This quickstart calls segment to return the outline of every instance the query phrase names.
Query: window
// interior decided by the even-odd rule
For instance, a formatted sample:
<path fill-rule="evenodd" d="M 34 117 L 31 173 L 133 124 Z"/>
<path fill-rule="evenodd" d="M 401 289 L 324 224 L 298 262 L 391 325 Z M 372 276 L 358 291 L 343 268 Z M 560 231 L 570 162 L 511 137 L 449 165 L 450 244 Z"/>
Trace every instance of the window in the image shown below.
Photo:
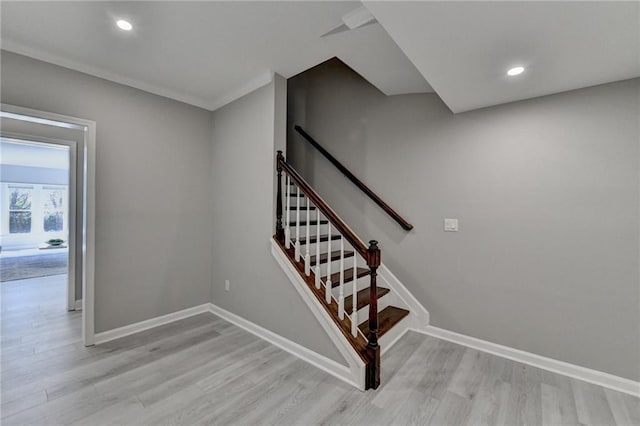
<path fill-rule="evenodd" d="M 45 241 L 52 238 L 66 238 L 69 224 L 69 190 L 67 185 L 47 184 L 35 184 L 20 182 L 0 182 L 0 235 L 8 247 L 14 242 L 27 245 L 27 241 Z"/>
<path fill-rule="evenodd" d="M 9 233 L 13 234 L 22 233 L 31 233 L 32 217 L 32 205 L 33 187 L 9 186 L 10 195 L 9 206 Z"/>
<path fill-rule="evenodd" d="M 64 200 L 66 191 L 63 189 L 55 187 L 50 187 L 44 186 L 43 189 L 44 202 L 43 209 L 43 228 L 45 232 L 58 232 L 63 231 L 64 225 L 64 213 L 65 207 Z"/>

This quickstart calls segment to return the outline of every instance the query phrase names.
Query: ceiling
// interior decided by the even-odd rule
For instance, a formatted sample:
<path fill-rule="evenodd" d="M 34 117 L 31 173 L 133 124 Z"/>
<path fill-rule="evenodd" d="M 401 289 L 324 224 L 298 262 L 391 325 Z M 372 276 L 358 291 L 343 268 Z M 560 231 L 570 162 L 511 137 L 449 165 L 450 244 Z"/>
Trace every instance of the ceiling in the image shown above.
<path fill-rule="evenodd" d="M 339 58 L 387 95 L 436 91 L 453 113 L 640 76 L 639 2 L 396 2 L 364 1 L 365 5 L 377 21 L 349 31 L 341 18 L 363 7 L 358 1 L 218 2 L 157 1 L 153 2 L 4 2 L 0 3 L 1 15 L 0 46 L 4 49 L 84 72 L 211 110 L 215 109 L 271 81 L 274 72 L 288 78 L 333 57 Z M 121 18 L 131 21 L 135 28 L 128 33 L 117 29 L 113 22 Z M 505 70 L 514 65 L 525 65 L 526 71 L 520 76 L 508 78 Z"/>
<path fill-rule="evenodd" d="M 327 49 L 385 94 L 390 96 L 401 94 L 433 92 L 433 90 L 426 80 L 398 47 L 382 26 L 376 23 L 353 30 L 339 33 L 322 38 Z"/>
<path fill-rule="evenodd" d="M 35 144 L 37 143 L 22 142 L 18 143 L 10 139 L 0 138 L 0 165 L 13 165 L 22 166 L 51 168 L 67 170 L 69 167 L 69 148 L 65 146 Z"/>
<path fill-rule="evenodd" d="M 599 2 L 523 2 L 519 1 L 503 2 L 390 2 L 364 1 L 365 5 L 454 113 L 640 76 L 640 2 Z M 507 77 L 506 70 L 517 65 L 526 67 L 525 72 L 518 77 Z"/>
<path fill-rule="evenodd" d="M 371 75 L 372 83 L 389 95 L 411 91 L 432 91 L 427 82 L 378 24 L 324 37 L 320 37 L 343 22 L 340 17 L 362 6 L 357 2 L 175 2 L 1 2 L 1 45 L 3 49 L 23 54 L 205 108 L 213 110 L 269 82 L 274 71 L 287 78 L 336 56 L 364 75 Z M 120 18 L 129 20 L 135 26 L 131 32 L 122 32 L 113 23 Z M 395 64 L 379 68 L 380 63 Z M 364 31 L 368 36 L 363 38 L 359 31 Z"/>

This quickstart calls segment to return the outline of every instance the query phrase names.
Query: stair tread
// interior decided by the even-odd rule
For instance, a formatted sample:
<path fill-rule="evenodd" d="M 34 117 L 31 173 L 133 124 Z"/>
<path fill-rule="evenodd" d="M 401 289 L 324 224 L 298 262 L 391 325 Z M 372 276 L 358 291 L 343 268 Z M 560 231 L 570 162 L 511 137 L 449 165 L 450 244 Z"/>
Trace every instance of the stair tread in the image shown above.
<path fill-rule="evenodd" d="M 328 236 L 327 234 L 323 234 L 321 235 L 320 236 L 320 242 L 324 242 L 328 241 Z M 310 244 L 316 243 L 318 239 L 317 236 L 311 236 L 309 242 Z M 336 234 L 331 236 L 331 240 L 338 240 L 342 237 L 338 234 Z M 300 240 L 300 244 L 303 245 L 307 243 L 306 238 L 307 237 L 301 237 Z M 296 242 L 295 238 L 291 240 L 294 244 Z"/>
<path fill-rule="evenodd" d="M 296 225 L 303 226 L 307 226 L 307 222 L 306 220 L 304 221 L 300 221 L 299 225 L 296 221 L 291 221 L 289 224 L 289 226 L 298 226 Z M 311 220 L 308 222 L 311 226 L 319 224 L 317 220 Z M 330 222 L 327 220 L 320 220 L 320 224 L 322 225 L 327 224 Z"/>
<path fill-rule="evenodd" d="M 351 333 L 351 319 L 347 316 L 343 319 L 339 319 L 339 309 L 338 304 L 333 297 L 330 305 L 325 302 L 326 293 L 324 288 L 317 289 L 315 285 L 315 279 L 314 275 L 306 276 L 304 269 L 304 263 L 296 261 L 294 257 L 294 249 L 285 247 L 284 241 L 275 238 L 276 243 L 295 268 L 301 278 L 306 284 L 324 310 L 329 314 L 333 321 L 345 338 L 353 347 L 362 361 L 366 363 L 368 359 L 366 353 L 367 341 L 361 333 L 357 333 L 355 337 Z"/>
<path fill-rule="evenodd" d="M 331 261 L 335 261 L 340 259 L 340 252 L 338 249 L 337 251 L 333 251 L 331 254 Z M 327 253 L 322 253 L 320 256 L 320 262 L 318 263 L 322 264 L 327 263 L 328 256 Z M 316 261 L 316 255 L 314 255 L 310 257 L 310 266 L 315 266 L 317 262 Z M 344 257 L 347 258 L 352 257 L 354 256 L 354 252 L 352 251 L 344 251 Z"/>
<path fill-rule="evenodd" d="M 334 288 L 340 285 L 340 271 L 335 273 L 331 274 L 330 279 L 331 279 L 332 287 Z M 344 284 L 352 281 L 354 277 L 353 268 L 350 268 L 344 271 Z M 357 268 L 357 278 L 360 278 L 370 274 L 370 270 L 366 268 Z M 327 282 L 327 275 L 321 278 L 323 282 Z"/>
<path fill-rule="evenodd" d="M 382 337 L 387 332 L 395 325 L 408 315 L 410 311 L 393 306 L 389 306 L 378 313 L 378 338 Z M 359 328 L 365 336 L 368 336 L 369 331 L 368 320 L 360 324 Z"/>
<path fill-rule="evenodd" d="M 370 300 L 369 296 L 370 288 L 366 288 L 361 290 L 357 294 L 357 304 L 356 308 L 359 310 L 368 305 Z M 350 315 L 353 311 L 353 297 L 352 295 L 345 298 L 344 304 L 345 312 Z M 386 288 L 382 287 L 377 287 L 377 293 L 378 299 L 379 299 L 390 292 L 390 290 Z"/>
<path fill-rule="evenodd" d="M 298 193 L 293 192 L 289 193 L 289 196 L 294 197 L 304 197 L 304 194 L 302 192 Z"/>

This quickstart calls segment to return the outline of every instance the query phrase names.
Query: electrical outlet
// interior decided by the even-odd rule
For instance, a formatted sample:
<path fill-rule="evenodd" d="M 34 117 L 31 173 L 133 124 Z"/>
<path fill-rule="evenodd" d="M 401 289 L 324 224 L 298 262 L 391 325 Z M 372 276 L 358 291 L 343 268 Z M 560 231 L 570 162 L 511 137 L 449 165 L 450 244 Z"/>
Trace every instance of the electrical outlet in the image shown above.
<path fill-rule="evenodd" d="M 444 221 L 444 231 L 447 232 L 457 232 L 459 228 L 458 225 L 458 219 L 450 218 L 445 218 Z"/>
<path fill-rule="evenodd" d="M 230 282 L 229 280 L 225 280 L 225 289 L 226 291 L 230 291 Z"/>

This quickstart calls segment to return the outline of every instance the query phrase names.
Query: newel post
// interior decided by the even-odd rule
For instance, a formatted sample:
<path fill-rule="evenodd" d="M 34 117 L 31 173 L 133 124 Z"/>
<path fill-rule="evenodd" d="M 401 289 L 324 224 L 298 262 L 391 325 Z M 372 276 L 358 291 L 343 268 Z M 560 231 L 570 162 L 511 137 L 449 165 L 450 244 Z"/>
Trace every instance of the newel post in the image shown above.
<path fill-rule="evenodd" d="M 276 212 L 276 239 L 281 242 L 284 242 L 284 231 L 282 221 L 283 208 L 282 203 L 282 168 L 281 164 L 284 160 L 284 158 L 281 150 L 278 150 L 277 153 L 276 165 L 277 173 L 277 189 Z"/>
<path fill-rule="evenodd" d="M 366 376 L 366 389 L 371 388 L 376 389 L 380 383 L 380 347 L 378 343 L 378 314 L 377 303 L 378 299 L 377 294 L 377 270 L 381 262 L 381 255 L 377 240 L 371 240 L 368 250 L 367 263 L 370 269 L 370 290 L 369 313 L 368 324 L 369 328 L 368 343 L 366 348 L 368 361 Z"/>

